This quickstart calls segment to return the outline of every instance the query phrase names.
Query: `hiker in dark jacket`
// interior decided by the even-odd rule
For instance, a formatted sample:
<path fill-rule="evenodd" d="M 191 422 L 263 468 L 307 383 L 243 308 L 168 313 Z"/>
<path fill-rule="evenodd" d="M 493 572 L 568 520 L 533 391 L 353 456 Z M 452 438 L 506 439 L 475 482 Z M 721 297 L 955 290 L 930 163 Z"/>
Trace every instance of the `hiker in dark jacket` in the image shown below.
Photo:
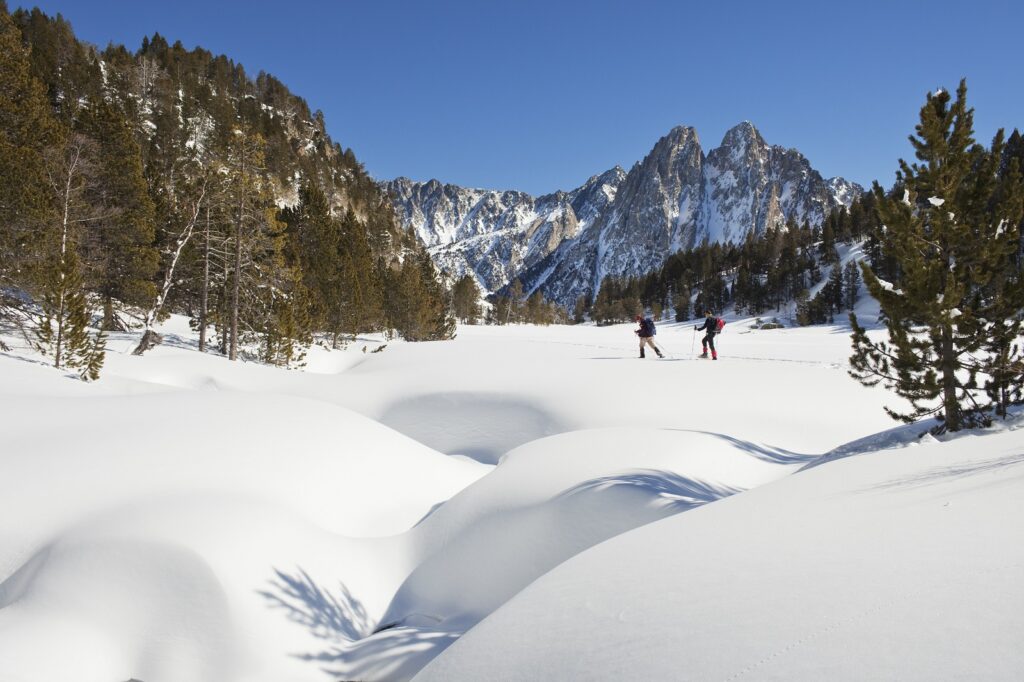
<path fill-rule="evenodd" d="M 702 343 L 703 353 L 698 357 L 707 358 L 708 354 L 708 347 L 710 346 L 713 360 L 717 360 L 717 352 L 714 345 L 714 338 L 718 331 L 718 319 L 709 311 L 705 311 L 706 319 L 704 325 L 699 327 L 694 327 L 696 331 L 706 330 L 706 334 L 702 339 Z"/>
<path fill-rule="evenodd" d="M 654 350 L 660 359 L 664 356 L 654 343 L 653 338 L 656 332 L 654 323 L 651 318 L 644 318 L 638 314 L 635 319 L 641 327 L 634 332 L 639 336 L 640 350 L 640 358 L 645 358 L 645 345 L 650 345 Z"/>

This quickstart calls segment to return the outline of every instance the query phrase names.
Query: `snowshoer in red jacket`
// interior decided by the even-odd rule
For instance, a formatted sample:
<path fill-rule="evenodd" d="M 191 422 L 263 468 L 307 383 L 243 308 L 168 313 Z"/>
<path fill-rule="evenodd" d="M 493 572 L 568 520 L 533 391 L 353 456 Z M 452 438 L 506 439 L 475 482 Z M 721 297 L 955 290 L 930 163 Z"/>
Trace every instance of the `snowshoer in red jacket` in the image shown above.
<path fill-rule="evenodd" d="M 650 345 L 654 350 L 660 359 L 664 356 L 658 347 L 654 344 L 653 337 L 656 333 L 655 324 L 651 318 L 644 318 L 638 314 L 635 319 L 640 326 L 635 332 L 639 338 L 640 348 L 640 358 L 645 358 L 645 345 Z"/>
<path fill-rule="evenodd" d="M 694 327 L 696 331 L 706 330 L 706 334 L 702 339 L 702 343 L 703 353 L 698 357 L 707 358 L 708 354 L 708 347 L 710 346 L 713 360 L 717 360 L 717 352 L 714 345 L 714 337 L 719 331 L 719 326 L 718 319 L 709 311 L 705 311 L 706 319 L 704 325 L 699 327 Z"/>

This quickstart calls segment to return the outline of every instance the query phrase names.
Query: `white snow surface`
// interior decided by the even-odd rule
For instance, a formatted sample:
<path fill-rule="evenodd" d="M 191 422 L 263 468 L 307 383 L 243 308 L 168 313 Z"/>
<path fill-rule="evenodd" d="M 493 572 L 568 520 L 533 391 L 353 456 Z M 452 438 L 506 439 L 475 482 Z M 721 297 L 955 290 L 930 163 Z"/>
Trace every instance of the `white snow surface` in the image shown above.
<path fill-rule="evenodd" d="M 86 385 L 44 365 L 18 336 L 0 336 L 14 350 L 0 354 L 0 681 L 9 682 L 141 680 L 145 682 L 548 679 L 1019 679 L 1024 663 L 1018 643 L 1024 631 L 1024 513 L 1024 437 L 1019 418 L 957 438 L 918 438 L 928 424 L 893 428 L 881 407 L 895 400 L 881 388 L 865 389 L 846 375 L 850 330 L 841 326 L 754 330 L 750 320 L 729 318 L 716 362 L 693 359 L 701 343 L 691 323 L 660 323 L 656 340 L 669 357 L 638 360 L 633 327 L 460 327 L 455 341 L 409 344 L 367 335 L 341 352 L 312 348 L 306 369 L 292 372 L 200 353 L 184 319 L 173 317 L 164 325 L 165 343 L 142 358 L 129 355 L 138 334 L 114 335 L 101 381 Z M 871 306 L 858 306 L 861 323 L 871 325 Z"/>

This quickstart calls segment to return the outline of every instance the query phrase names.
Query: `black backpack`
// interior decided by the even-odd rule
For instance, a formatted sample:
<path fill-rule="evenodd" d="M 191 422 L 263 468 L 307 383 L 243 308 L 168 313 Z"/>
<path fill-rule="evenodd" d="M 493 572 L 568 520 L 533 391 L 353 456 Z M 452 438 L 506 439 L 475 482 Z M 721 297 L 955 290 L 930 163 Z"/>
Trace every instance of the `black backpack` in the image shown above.
<path fill-rule="evenodd" d="M 656 334 L 656 328 L 654 322 L 649 318 L 644 318 L 641 323 L 641 326 L 645 334 L 652 336 Z"/>

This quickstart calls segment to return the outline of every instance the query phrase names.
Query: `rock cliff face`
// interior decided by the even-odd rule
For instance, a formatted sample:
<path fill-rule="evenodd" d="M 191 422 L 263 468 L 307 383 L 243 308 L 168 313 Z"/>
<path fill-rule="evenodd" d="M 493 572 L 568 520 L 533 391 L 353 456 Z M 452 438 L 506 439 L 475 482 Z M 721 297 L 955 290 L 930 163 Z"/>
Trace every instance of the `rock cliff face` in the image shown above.
<path fill-rule="evenodd" d="M 790 219 L 818 226 L 833 208 L 851 203 L 863 189 L 840 178 L 824 179 L 797 150 L 768 145 L 753 125 L 745 121 L 727 132 L 721 145 L 705 155 L 695 129 L 679 126 L 658 141 L 650 153 L 627 173 L 618 167 L 589 179 L 581 188 L 535 198 L 520 192 L 498 192 L 458 187 L 437 182 L 418 183 L 402 178 L 386 183 L 400 217 L 428 247 L 438 265 L 456 277 L 471 272 L 486 291 L 498 291 L 518 276 L 528 294 L 539 288 L 548 299 L 569 305 L 580 295 L 594 292 L 606 275 L 640 275 L 657 267 L 669 253 L 707 241 L 739 242 L 751 232 L 759 234 Z"/>
<path fill-rule="evenodd" d="M 485 291 L 498 291 L 521 273 L 532 268 L 551 254 L 563 243 L 588 230 L 608 209 L 625 174 L 620 167 L 591 178 L 582 186 L 570 192 L 559 192 L 535 198 L 521 192 L 511 191 L 502 192 L 443 185 L 435 180 L 419 184 L 402 177 L 383 184 L 391 195 L 402 223 L 413 231 L 428 248 L 438 267 L 458 278 L 467 273 L 474 275 Z"/>

